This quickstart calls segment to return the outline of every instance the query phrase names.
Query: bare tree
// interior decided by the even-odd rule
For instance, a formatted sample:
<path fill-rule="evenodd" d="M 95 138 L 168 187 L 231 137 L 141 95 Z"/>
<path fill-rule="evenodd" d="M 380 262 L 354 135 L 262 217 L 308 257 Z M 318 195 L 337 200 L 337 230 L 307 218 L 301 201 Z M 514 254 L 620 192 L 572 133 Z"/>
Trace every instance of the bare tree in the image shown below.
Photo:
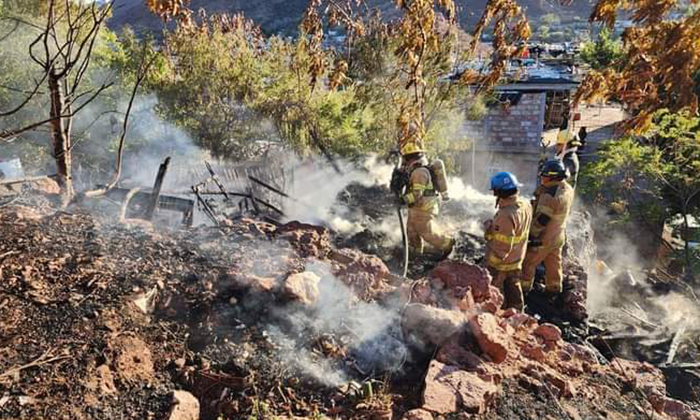
<path fill-rule="evenodd" d="M 96 40 L 112 8 L 112 2 L 99 6 L 94 2 L 90 4 L 65 0 L 59 5 L 57 0 L 49 0 L 46 22 L 43 27 L 31 25 L 40 32 L 29 47 L 29 56 L 41 68 L 41 76 L 34 80 L 34 88 L 27 90 L 26 97 L 10 110 L 0 110 L 0 117 L 8 116 L 18 112 L 37 96 L 42 93 L 42 87 L 46 87 L 49 98 L 50 108 L 48 117 L 17 128 L 0 130 L 0 140 L 10 138 L 48 124 L 50 126 L 53 155 L 56 163 L 57 181 L 61 189 L 63 202 L 67 203 L 73 195 L 73 186 L 71 172 L 71 136 L 74 116 L 113 84 L 105 81 L 99 87 L 88 89 L 80 89 L 90 66 Z"/>

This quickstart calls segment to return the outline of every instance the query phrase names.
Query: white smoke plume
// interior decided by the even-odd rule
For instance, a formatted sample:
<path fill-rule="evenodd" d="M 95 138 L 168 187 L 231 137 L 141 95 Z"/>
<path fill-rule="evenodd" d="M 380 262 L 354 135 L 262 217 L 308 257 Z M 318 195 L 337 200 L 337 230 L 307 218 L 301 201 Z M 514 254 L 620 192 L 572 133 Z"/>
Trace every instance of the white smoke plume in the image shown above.
<path fill-rule="evenodd" d="M 275 308 L 276 316 L 284 318 L 292 325 L 285 332 L 275 324 L 265 329 L 275 344 L 281 347 L 284 360 L 297 367 L 304 373 L 329 386 L 335 387 L 345 384 L 348 380 L 342 363 L 336 367 L 327 359 L 314 354 L 309 348 L 309 338 L 323 336 L 342 337 L 344 343 L 360 369 L 397 369 L 408 353 L 403 343 L 397 338 L 400 315 L 398 309 L 384 307 L 375 302 L 365 302 L 360 300 L 351 289 L 333 275 L 328 264 L 321 262 L 313 262 L 307 265 L 306 270 L 317 274 L 321 279 L 319 286 L 320 292 L 319 299 L 313 308 L 291 307 Z"/>
<path fill-rule="evenodd" d="M 360 165 L 343 161 L 338 162 L 341 173 L 336 172 L 323 158 L 317 158 L 304 161 L 294 160 L 292 164 L 294 169 L 294 181 L 288 193 L 295 199 L 289 201 L 284 210 L 288 219 L 327 226 L 337 232 L 350 235 L 365 230 L 358 210 L 341 205 L 337 201 L 338 195 L 352 184 L 359 184 L 368 187 L 379 185 L 388 185 L 393 168 L 392 166 L 381 162 L 377 156 L 370 156 Z"/>

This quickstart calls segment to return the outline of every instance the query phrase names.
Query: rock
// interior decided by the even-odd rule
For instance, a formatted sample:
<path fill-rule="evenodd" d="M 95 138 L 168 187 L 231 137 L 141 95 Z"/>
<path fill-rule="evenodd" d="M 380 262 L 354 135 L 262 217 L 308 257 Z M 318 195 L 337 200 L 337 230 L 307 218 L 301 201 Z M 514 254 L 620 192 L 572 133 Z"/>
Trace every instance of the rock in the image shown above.
<path fill-rule="evenodd" d="M 293 221 L 277 228 L 276 233 L 281 238 L 290 242 L 297 251 L 301 257 L 307 258 L 309 257 L 324 258 L 331 252 L 331 246 L 330 231 L 323 227 L 301 223 L 297 221 Z"/>
<path fill-rule="evenodd" d="M 469 321 L 469 325 L 472 333 L 476 339 L 483 353 L 496 363 L 501 363 L 507 358 L 508 352 L 508 337 L 504 330 L 500 327 L 496 318 L 492 315 L 488 313 L 484 313 L 472 316 Z"/>
<path fill-rule="evenodd" d="M 406 332 L 412 335 L 424 344 L 440 345 L 446 340 L 462 329 L 466 324 L 468 319 L 466 315 L 458 311 L 442 309 L 420 304 L 410 304 L 405 308 L 402 324 Z"/>
<path fill-rule="evenodd" d="M 700 414 L 694 411 L 686 404 L 680 401 L 666 397 L 660 397 L 655 406 L 659 408 L 657 411 L 665 414 L 674 419 L 683 420 L 700 420 Z"/>
<path fill-rule="evenodd" d="M 569 398 L 573 397 L 575 394 L 575 389 L 571 381 L 570 381 L 563 376 L 557 373 L 551 372 L 545 373 L 545 380 L 551 385 L 556 396 L 560 397 Z"/>
<path fill-rule="evenodd" d="M 521 347 L 520 352 L 526 358 L 540 362 L 544 360 L 546 356 L 543 347 L 538 343 L 528 343 Z"/>
<path fill-rule="evenodd" d="M 485 362 L 475 354 L 467 349 L 461 344 L 462 333 L 457 333 L 451 337 L 441 346 L 436 355 L 436 359 L 442 363 L 469 369 L 471 370 L 475 369 Z"/>
<path fill-rule="evenodd" d="M 537 320 L 533 317 L 529 315 L 522 313 L 518 313 L 504 320 L 506 324 L 517 330 L 523 327 L 532 327 L 537 325 Z"/>
<path fill-rule="evenodd" d="M 314 306 L 317 302 L 320 296 L 319 286 L 321 278 L 316 274 L 309 271 L 290 275 L 285 281 L 282 290 L 283 294 L 292 299 L 306 306 Z"/>
<path fill-rule="evenodd" d="M 405 413 L 401 420 L 433 420 L 433 415 L 429 411 L 422 409 L 415 409 L 409 411 Z"/>
<path fill-rule="evenodd" d="M 449 292 L 458 300 L 464 297 L 470 289 L 475 303 L 481 303 L 492 299 L 492 291 L 490 285 L 491 278 L 485 269 L 476 265 L 447 260 L 443 260 L 429 275 L 433 280 L 433 287 L 436 289 L 442 289 Z"/>
<path fill-rule="evenodd" d="M 546 342 L 558 342 L 561 338 L 561 330 L 556 326 L 552 324 L 545 323 L 536 328 L 533 333 L 536 336 L 542 338 Z"/>
<path fill-rule="evenodd" d="M 238 275 L 235 280 L 236 285 L 242 288 L 258 293 L 268 293 L 272 291 L 277 288 L 278 284 L 278 280 L 276 278 L 268 277 L 263 277 L 250 274 L 238 277 Z"/>
<path fill-rule="evenodd" d="M 509 308 L 505 310 L 499 315 L 503 318 L 509 318 L 521 312 L 519 312 L 519 311 L 514 308 Z"/>
<path fill-rule="evenodd" d="M 177 390 L 172 392 L 172 407 L 168 419 L 171 420 L 199 420 L 200 412 L 200 403 L 191 393 L 181 390 Z"/>
<path fill-rule="evenodd" d="M 439 414 L 455 413 L 459 411 L 465 411 L 469 413 L 478 414 L 485 412 L 487 407 L 491 405 L 501 390 L 499 386 L 483 380 L 474 373 L 461 370 L 457 367 L 443 364 L 437 361 L 431 361 L 425 381 L 425 389 L 423 393 L 423 409 Z"/>
<path fill-rule="evenodd" d="M 662 371 L 651 364 L 644 362 L 639 362 L 616 358 L 611 361 L 610 366 L 613 372 L 619 375 L 620 379 L 627 384 L 640 389 L 648 395 L 666 395 L 666 389 L 664 377 Z"/>
<path fill-rule="evenodd" d="M 381 259 L 375 256 L 364 254 L 358 250 L 348 249 L 344 249 L 339 251 L 331 251 L 329 255 L 330 259 L 335 262 L 333 273 L 336 277 L 351 288 L 357 295 L 366 300 L 379 297 L 396 289 L 396 287 L 389 284 L 390 274 L 389 270 Z"/>

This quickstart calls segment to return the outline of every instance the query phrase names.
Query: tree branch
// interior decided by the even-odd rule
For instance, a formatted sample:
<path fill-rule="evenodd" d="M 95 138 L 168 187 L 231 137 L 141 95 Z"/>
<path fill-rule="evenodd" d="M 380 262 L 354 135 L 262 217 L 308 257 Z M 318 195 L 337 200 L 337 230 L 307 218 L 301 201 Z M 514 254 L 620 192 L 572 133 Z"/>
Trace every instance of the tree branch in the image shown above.
<path fill-rule="evenodd" d="M 148 62 L 144 64 L 148 52 L 145 46 L 142 59 L 142 64 L 138 71 L 136 80 L 134 84 L 126 111 L 119 143 L 116 160 L 116 166 L 115 171 L 111 180 L 104 188 L 85 192 L 83 196 L 91 198 L 97 197 L 105 194 L 110 190 L 115 187 L 119 180 L 121 175 L 124 148 L 130 114 L 139 88 L 141 84 L 147 75 L 150 68 L 158 56 L 154 55 Z"/>

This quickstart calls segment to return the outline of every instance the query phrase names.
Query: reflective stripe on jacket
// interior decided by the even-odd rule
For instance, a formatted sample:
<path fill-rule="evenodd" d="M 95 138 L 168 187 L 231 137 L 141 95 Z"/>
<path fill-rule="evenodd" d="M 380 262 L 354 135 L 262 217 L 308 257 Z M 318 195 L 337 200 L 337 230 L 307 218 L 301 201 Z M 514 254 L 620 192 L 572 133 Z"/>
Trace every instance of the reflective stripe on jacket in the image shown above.
<path fill-rule="evenodd" d="M 403 198 L 409 207 L 410 211 L 418 211 L 437 215 L 439 211 L 438 196 L 434 192 L 434 186 L 428 169 L 424 167 L 420 167 L 412 171 L 406 193 Z"/>
<path fill-rule="evenodd" d="M 534 212 L 530 234 L 532 238 L 537 239 L 541 242 L 543 246 L 563 246 L 565 238 L 566 223 L 572 207 L 574 196 L 574 189 L 565 181 L 560 181 L 547 185 L 538 187 L 535 199 Z"/>
<path fill-rule="evenodd" d="M 532 218 L 532 209 L 530 203 L 516 195 L 499 200 L 499 208 L 490 225 L 485 235 L 487 242 L 487 264 L 499 271 L 511 271 L 521 269 L 526 252 L 528 239 Z"/>

